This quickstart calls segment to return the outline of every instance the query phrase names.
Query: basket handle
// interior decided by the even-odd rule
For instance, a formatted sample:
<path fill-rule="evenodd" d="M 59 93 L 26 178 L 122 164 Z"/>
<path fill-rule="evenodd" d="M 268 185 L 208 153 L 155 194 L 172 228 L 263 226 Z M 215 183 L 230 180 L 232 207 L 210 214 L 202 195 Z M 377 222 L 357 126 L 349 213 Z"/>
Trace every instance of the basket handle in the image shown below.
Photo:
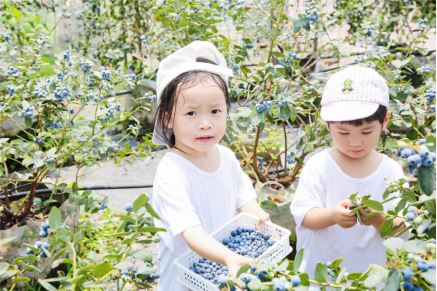
<path fill-rule="evenodd" d="M 289 193 L 285 191 L 285 187 L 281 184 L 275 181 L 268 181 L 264 183 L 263 183 L 260 188 L 261 190 L 264 186 L 269 185 L 276 185 L 281 187 L 283 191 L 283 195 L 279 195 L 285 198 L 286 199 L 288 199 Z M 262 199 L 265 200 L 266 200 L 265 193 L 261 194 L 263 195 Z M 285 193 L 286 195 L 286 196 L 284 195 Z"/>

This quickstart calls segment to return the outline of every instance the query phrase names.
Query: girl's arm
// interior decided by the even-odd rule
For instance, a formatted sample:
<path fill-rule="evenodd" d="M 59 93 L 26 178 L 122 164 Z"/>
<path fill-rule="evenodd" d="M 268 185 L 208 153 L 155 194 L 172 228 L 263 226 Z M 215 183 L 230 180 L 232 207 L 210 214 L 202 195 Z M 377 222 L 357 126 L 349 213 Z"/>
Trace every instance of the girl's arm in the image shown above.
<path fill-rule="evenodd" d="M 251 200 L 238 209 L 238 212 L 246 212 L 256 216 L 260 219 L 258 223 L 259 225 L 265 223 L 266 221 L 270 221 L 270 219 L 269 214 L 264 211 L 255 200 Z"/>
<path fill-rule="evenodd" d="M 202 257 L 211 261 L 227 266 L 229 275 L 230 276 L 235 278 L 236 275 L 241 266 L 245 264 L 250 264 L 255 262 L 252 258 L 248 258 L 240 255 L 230 250 L 212 237 L 207 233 L 206 233 L 201 225 L 198 225 L 185 230 L 182 234 L 183 237 L 188 246 L 195 252 Z"/>

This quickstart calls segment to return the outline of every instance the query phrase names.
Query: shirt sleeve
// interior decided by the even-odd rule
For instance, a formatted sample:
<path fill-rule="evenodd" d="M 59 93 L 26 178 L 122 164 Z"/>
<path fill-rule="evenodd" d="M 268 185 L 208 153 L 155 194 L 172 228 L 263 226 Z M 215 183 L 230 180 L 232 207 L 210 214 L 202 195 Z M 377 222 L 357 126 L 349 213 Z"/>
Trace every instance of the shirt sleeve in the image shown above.
<path fill-rule="evenodd" d="M 393 197 L 397 197 L 396 198 L 392 200 L 384 206 L 384 209 L 386 213 L 390 210 L 394 210 L 400 201 L 402 199 L 399 197 L 400 193 L 398 192 L 394 192 L 389 195 L 388 199 Z M 394 182 L 401 179 L 405 179 L 405 177 L 401 166 L 395 162 L 391 161 L 395 163 L 394 176 L 394 178 L 392 182 Z M 406 241 L 410 238 L 411 230 L 409 230 L 398 236 L 401 238 Z M 404 187 L 408 187 L 408 183 L 407 181 L 405 185 L 404 183 Z M 402 209 L 398 214 L 398 215 L 402 216 Z"/>
<path fill-rule="evenodd" d="M 231 157 L 234 170 L 236 174 L 237 182 L 237 193 L 236 210 L 240 209 L 243 205 L 252 200 L 256 198 L 256 193 L 251 181 L 249 177 L 242 169 L 238 160 L 235 156 L 233 152 L 229 151 L 232 153 Z"/>
<path fill-rule="evenodd" d="M 305 217 L 309 210 L 313 208 L 325 208 L 322 198 L 324 193 L 323 186 L 323 180 L 316 167 L 314 161 L 309 160 L 305 167 L 304 167 L 300 176 L 299 183 L 297 188 L 292 202 L 290 206 L 290 210 L 295 220 L 296 224 L 296 229 L 302 227 L 302 223 Z"/>
<path fill-rule="evenodd" d="M 184 231 L 190 228 L 201 224 L 200 220 L 189 198 L 189 190 L 188 184 L 183 174 L 174 171 L 168 172 L 167 170 L 167 175 L 157 176 L 154 182 L 153 195 L 153 204 L 161 220 L 155 219 L 155 225 L 167 229 L 166 233 L 161 234 L 161 236 L 169 247 L 172 248 L 170 241 L 176 236 L 180 234 Z"/>

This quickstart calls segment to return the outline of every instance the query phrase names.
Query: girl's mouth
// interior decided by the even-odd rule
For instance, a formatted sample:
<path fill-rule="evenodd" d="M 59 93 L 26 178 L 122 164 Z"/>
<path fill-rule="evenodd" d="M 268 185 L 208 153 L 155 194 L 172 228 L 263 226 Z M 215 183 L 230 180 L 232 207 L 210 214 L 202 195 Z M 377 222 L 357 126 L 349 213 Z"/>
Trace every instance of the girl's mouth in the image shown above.
<path fill-rule="evenodd" d="M 213 137 L 211 136 L 205 136 L 197 138 L 196 138 L 198 141 L 203 142 L 207 142 L 211 141 Z"/>

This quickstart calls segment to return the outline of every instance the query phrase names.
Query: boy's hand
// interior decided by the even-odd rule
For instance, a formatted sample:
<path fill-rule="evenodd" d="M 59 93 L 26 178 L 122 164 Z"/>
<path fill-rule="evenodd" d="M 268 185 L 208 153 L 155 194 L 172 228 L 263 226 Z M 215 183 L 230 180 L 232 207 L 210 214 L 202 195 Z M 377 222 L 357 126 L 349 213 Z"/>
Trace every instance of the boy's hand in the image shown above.
<path fill-rule="evenodd" d="M 225 263 L 228 269 L 228 273 L 230 277 L 235 278 L 240 268 L 245 264 L 250 264 L 255 263 L 254 259 L 242 256 L 235 253 L 233 253 L 227 258 L 225 258 Z"/>
<path fill-rule="evenodd" d="M 332 206 L 333 217 L 336 224 L 343 228 L 350 228 L 354 226 L 357 222 L 357 217 L 355 212 L 351 214 L 349 209 L 348 208 L 348 207 L 352 207 L 355 205 L 348 199 L 346 199 L 339 202 L 333 207 Z"/>
<path fill-rule="evenodd" d="M 366 226 L 373 226 L 378 229 L 380 228 L 380 227 L 384 221 L 384 217 L 379 213 L 372 217 L 366 220 L 365 219 L 366 216 L 371 213 L 375 212 L 373 209 L 369 208 L 364 208 L 359 210 L 361 217 L 361 223 Z"/>

